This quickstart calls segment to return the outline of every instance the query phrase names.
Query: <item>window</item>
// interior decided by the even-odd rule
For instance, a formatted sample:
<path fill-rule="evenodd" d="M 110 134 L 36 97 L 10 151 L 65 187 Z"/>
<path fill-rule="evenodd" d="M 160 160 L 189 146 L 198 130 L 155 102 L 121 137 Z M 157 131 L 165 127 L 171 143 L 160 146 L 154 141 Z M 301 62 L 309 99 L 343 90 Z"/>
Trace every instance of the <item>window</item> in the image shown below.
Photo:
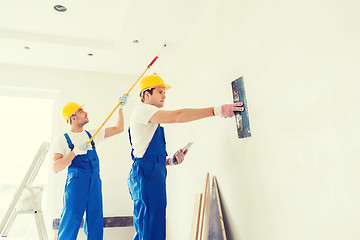
<path fill-rule="evenodd" d="M 1 153 L 0 162 L 2 167 L 0 169 L 0 220 L 1 222 L 18 188 L 43 141 L 51 142 L 51 137 L 54 105 L 56 93 L 46 91 L 29 89 L 3 88 L 0 87 L 0 112 L 1 110 L 0 127 L 1 136 L 0 139 Z M 35 221 L 33 214 L 26 215 L 22 214 L 17 217 L 10 230 L 9 235 L 12 239 L 38 239 L 37 231 Z M 33 185 L 40 185 L 44 187 L 42 198 L 42 210 L 46 202 L 46 188 L 48 180 L 49 164 L 49 153 L 48 153 L 36 177 Z"/>

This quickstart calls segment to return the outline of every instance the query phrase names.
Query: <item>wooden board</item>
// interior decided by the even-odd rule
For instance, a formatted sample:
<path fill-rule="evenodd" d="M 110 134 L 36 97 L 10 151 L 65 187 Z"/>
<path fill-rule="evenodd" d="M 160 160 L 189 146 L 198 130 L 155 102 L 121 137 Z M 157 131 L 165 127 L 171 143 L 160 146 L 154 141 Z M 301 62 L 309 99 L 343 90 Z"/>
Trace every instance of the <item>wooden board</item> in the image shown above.
<path fill-rule="evenodd" d="M 194 209 L 192 226 L 191 229 L 191 233 L 190 240 L 198 240 L 199 232 L 200 218 L 202 199 L 202 193 L 198 194 L 196 194 L 195 199 Z"/>
<path fill-rule="evenodd" d="M 203 226 L 204 224 L 204 229 L 202 239 L 207 239 L 208 237 L 209 220 L 210 206 L 210 177 L 208 177 L 207 180 L 206 188 L 207 198 L 205 199 L 203 204 L 204 204 L 205 211 L 204 216 L 204 221 Z M 208 172 L 207 175 L 209 174 Z"/>
<path fill-rule="evenodd" d="M 239 102 L 243 102 L 244 111 L 240 112 L 235 112 L 235 116 L 238 134 L 238 138 L 244 138 L 251 137 L 251 132 L 250 128 L 248 112 L 246 95 L 245 92 L 244 82 L 243 77 L 241 77 L 231 82 L 232 83 L 233 101 L 234 103 Z"/>
<path fill-rule="evenodd" d="M 208 240 L 227 240 L 226 235 L 223 217 L 221 208 L 220 197 L 217 184 L 216 178 L 217 177 L 213 176 L 212 186 L 211 190 L 210 201 L 210 210 L 209 225 L 209 229 Z"/>
<path fill-rule="evenodd" d="M 205 184 L 203 196 L 202 210 L 201 215 L 202 213 L 201 220 L 200 231 L 199 240 L 202 240 L 203 238 L 203 231 L 204 227 L 206 229 L 208 225 L 208 218 L 205 218 L 205 210 L 209 197 L 209 173 L 206 174 L 206 179 Z"/>

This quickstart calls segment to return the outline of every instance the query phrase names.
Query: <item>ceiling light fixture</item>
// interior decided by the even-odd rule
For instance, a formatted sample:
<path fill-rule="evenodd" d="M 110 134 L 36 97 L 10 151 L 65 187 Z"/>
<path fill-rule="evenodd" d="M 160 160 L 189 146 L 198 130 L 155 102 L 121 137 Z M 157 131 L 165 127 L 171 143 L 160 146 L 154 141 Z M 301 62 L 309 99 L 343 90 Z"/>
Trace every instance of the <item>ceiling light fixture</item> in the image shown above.
<path fill-rule="evenodd" d="M 88 53 L 88 56 L 93 56 L 93 54 L 92 53 Z"/>
<path fill-rule="evenodd" d="M 134 40 L 133 41 L 134 44 L 138 44 L 139 42 L 140 41 L 136 39 Z"/>
<path fill-rule="evenodd" d="M 30 50 L 30 47 L 29 46 L 25 46 L 24 49 L 29 50 Z"/>
<path fill-rule="evenodd" d="M 67 11 L 67 8 L 65 6 L 61 5 L 55 5 L 54 8 L 56 11 L 63 12 Z"/>

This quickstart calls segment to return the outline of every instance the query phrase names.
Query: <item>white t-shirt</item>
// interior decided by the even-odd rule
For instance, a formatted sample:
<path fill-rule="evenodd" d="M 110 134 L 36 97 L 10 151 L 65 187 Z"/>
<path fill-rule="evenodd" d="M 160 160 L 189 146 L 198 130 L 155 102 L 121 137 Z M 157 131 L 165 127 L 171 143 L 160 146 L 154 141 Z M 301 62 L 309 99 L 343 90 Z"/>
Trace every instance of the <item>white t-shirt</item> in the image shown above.
<path fill-rule="evenodd" d="M 71 152 L 71 150 L 68 145 L 67 141 L 64 135 L 64 134 L 60 136 L 59 136 L 55 142 L 54 147 L 54 153 L 59 153 L 63 155 L 64 156 Z M 69 137 L 74 145 L 75 146 L 77 146 L 86 142 L 90 139 L 86 132 L 84 131 L 83 131 L 79 133 L 72 132 L 68 132 Z M 94 138 L 93 140 L 95 143 L 95 148 L 97 143 L 104 141 L 105 137 L 105 129 L 101 129 L 98 133 Z M 88 132 L 93 136 L 97 129 L 93 129 L 95 130 L 89 130 Z M 91 148 L 92 150 L 92 145 Z"/>
<path fill-rule="evenodd" d="M 135 157 L 139 158 L 143 157 L 152 138 L 159 124 L 149 122 L 151 118 L 156 112 L 160 110 L 158 107 L 148 104 L 142 103 L 134 109 L 131 116 L 129 125 L 130 127 L 131 140 L 134 151 L 133 153 Z"/>

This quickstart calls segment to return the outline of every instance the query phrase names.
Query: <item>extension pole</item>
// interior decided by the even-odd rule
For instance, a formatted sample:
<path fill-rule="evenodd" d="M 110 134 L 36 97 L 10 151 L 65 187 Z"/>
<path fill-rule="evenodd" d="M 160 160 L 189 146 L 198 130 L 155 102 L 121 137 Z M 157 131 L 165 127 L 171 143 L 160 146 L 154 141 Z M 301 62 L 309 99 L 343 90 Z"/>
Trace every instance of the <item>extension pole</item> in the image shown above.
<path fill-rule="evenodd" d="M 109 115 L 102 124 L 99 128 L 89 140 L 87 143 L 89 144 L 98 133 L 108 120 L 116 110 L 121 104 L 122 102 L 120 101 Z M 128 91 L 126 94 L 127 95 L 129 94 L 138 82 L 143 76 L 150 68 L 155 62 L 158 58 L 158 56 L 156 56 L 147 67 L 146 69 L 142 74 L 132 86 Z M 166 44 L 164 44 L 162 48 L 166 47 Z M 160 51 L 159 54 L 157 55 L 160 55 Z"/>

